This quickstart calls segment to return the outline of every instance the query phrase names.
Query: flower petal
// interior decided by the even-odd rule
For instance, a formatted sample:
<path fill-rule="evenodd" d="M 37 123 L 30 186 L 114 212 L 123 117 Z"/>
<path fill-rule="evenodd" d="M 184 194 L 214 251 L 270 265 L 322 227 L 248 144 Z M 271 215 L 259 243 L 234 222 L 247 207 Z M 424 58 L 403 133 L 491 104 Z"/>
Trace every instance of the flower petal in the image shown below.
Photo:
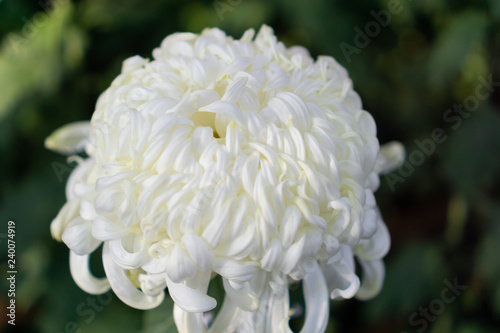
<path fill-rule="evenodd" d="M 355 297 L 361 300 L 367 300 L 377 295 L 380 291 L 382 287 L 385 275 L 385 269 L 384 264 L 382 260 L 374 260 L 370 261 L 360 260 L 359 262 L 363 270 L 363 276 L 361 285 Z"/>
<path fill-rule="evenodd" d="M 114 261 L 120 266 L 125 269 L 134 269 L 140 267 L 146 258 L 147 252 L 146 254 L 145 248 L 142 242 L 138 251 L 132 252 L 127 251 L 124 247 L 123 244 L 124 239 L 118 239 L 109 241 L 109 249 Z"/>
<path fill-rule="evenodd" d="M 196 273 L 196 268 L 191 260 L 185 253 L 182 249 L 180 244 L 176 244 L 170 254 L 166 263 L 166 271 L 169 278 L 175 283 L 179 283 L 187 279 L 193 278 Z"/>
<path fill-rule="evenodd" d="M 81 217 L 77 217 L 70 222 L 62 235 L 62 239 L 65 244 L 74 252 L 79 255 L 84 255 L 89 254 L 95 250 L 101 243 L 101 241 L 94 238 L 91 233 L 92 225 L 90 221 L 85 220 Z"/>
<path fill-rule="evenodd" d="M 282 249 L 281 244 L 279 239 L 275 238 L 271 240 L 271 246 L 261 260 L 261 267 L 263 270 L 270 271 L 274 270 L 278 263 L 282 252 Z"/>
<path fill-rule="evenodd" d="M 214 259 L 214 255 L 212 251 L 201 237 L 193 234 L 187 234 L 182 237 L 182 243 L 187 253 L 200 270 L 207 270 L 211 268 Z"/>
<path fill-rule="evenodd" d="M 207 332 L 205 324 L 203 320 L 203 313 L 199 313 L 187 312 L 185 311 L 176 304 L 175 303 L 173 312 L 174 314 L 174 320 L 176 324 L 179 333 L 189 333 L 194 332 L 199 333 L 203 333 Z"/>
<path fill-rule="evenodd" d="M 248 281 L 254 277 L 254 273 L 258 270 L 258 263 L 250 261 L 238 261 L 226 258 L 215 258 L 214 265 L 213 269 L 220 275 L 230 280 L 235 282 L 242 283 Z"/>
<path fill-rule="evenodd" d="M 128 231 L 122 227 L 119 226 L 115 223 L 101 216 L 97 216 L 92 225 L 92 233 L 93 237 L 102 241 L 107 241 L 115 239 L 118 239 L 127 235 Z"/>
<path fill-rule="evenodd" d="M 303 281 L 304 295 L 306 306 L 305 322 L 301 331 L 305 333 L 312 332 L 325 332 L 328 321 L 330 306 L 329 308 L 328 289 L 324 276 L 316 260 L 308 261 L 308 272 Z"/>
<path fill-rule="evenodd" d="M 302 217 L 299 209 L 294 205 L 289 205 L 286 210 L 279 229 L 279 233 L 283 248 L 287 248 L 291 245 L 300 225 L 301 219 Z"/>
<path fill-rule="evenodd" d="M 50 226 L 51 232 L 52 237 L 60 242 L 63 233 L 69 222 L 78 216 L 79 208 L 79 200 L 75 200 L 70 200 L 64 204 L 64 205 L 61 209 L 56 217 L 52 222 Z"/>
<path fill-rule="evenodd" d="M 242 288 L 238 289 L 233 288 L 227 279 L 223 278 L 223 285 L 227 295 L 235 305 L 245 311 L 256 311 L 259 307 L 259 299 L 251 288 L 248 282 L 243 284 L 242 283 Z"/>
<path fill-rule="evenodd" d="M 341 245 L 340 251 L 323 266 L 323 269 L 330 293 L 331 299 L 343 298 L 348 299 L 353 297 L 359 289 L 360 283 L 359 278 L 355 275 L 354 259 L 350 246 L 345 245 Z"/>
<path fill-rule="evenodd" d="M 404 147 L 401 143 L 396 141 L 392 141 L 380 147 L 380 151 L 376 161 L 375 167 L 375 171 L 380 174 L 385 174 L 390 172 L 396 169 L 402 165 L 405 159 L 405 151 Z"/>
<path fill-rule="evenodd" d="M 90 138 L 91 126 L 89 121 L 80 121 L 67 124 L 53 132 L 45 141 L 45 147 L 56 152 L 67 155 L 77 153 L 83 151 L 90 142 Z"/>
<path fill-rule="evenodd" d="M 115 263 L 110 252 L 108 244 L 105 242 L 103 249 L 103 264 L 106 275 L 107 276 L 111 287 L 115 293 L 123 302 L 132 307 L 139 309 L 151 309 L 159 305 L 164 300 L 164 291 L 154 296 L 147 295 L 135 287 L 128 277 L 126 271 Z"/>
<path fill-rule="evenodd" d="M 291 245 L 286 252 L 282 255 L 281 260 L 280 266 L 283 273 L 288 274 L 296 267 L 302 257 L 303 252 L 305 244 L 306 236 L 307 235 L 303 235 L 299 240 Z"/>
<path fill-rule="evenodd" d="M 189 312 L 205 312 L 211 310 L 216 307 L 217 303 L 215 299 L 207 295 L 206 292 L 202 292 L 193 288 L 189 287 L 184 283 L 174 283 L 167 275 L 166 279 L 168 290 L 171 297 L 174 301 L 182 310 Z M 209 278 L 211 273 L 207 273 Z"/>
<path fill-rule="evenodd" d="M 88 293 L 93 294 L 100 294 L 104 293 L 110 289 L 110 285 L 107 278 L 96 278 L 90 271 L 89 267 L 89 263 L 90 255 L 78 255 L 72 251 L 70 251 L 70 268 L 71 274 L 76 283 L 80 288 Z"/>
<path fill-rule="evenodd" d="M 260 301 L 260 306 L 257 312 L 246 312 L 243 326 L 244 332 L 253 332 L 272 333 L 276 332 L 276 328 L 280 327 L 284 320 L 288 320 L 289 310 L 289 298 L 288 283 L 283 273 L 266 273 L 267 280 L 264 289 L 259 297 Z"/>
<path fill-rule="evenodd" d="M 226 295 L 223 304 L 209 330 L 209 333 L 232 332 L 237 332 L 243 323 L 244 315 L 241 309 L 232 302 L 230 298 Z"/>
<path fill-rule="evenodd" d="M 377 220 L 377 229 L 375 233 L 371 238 L 367 239 L 361 239 L 357 246 L 353 249 L 356 256 L 360 259 L 365 260 L 371 260 L 380 259 L 386 255 L 390 248 L 391 242 L 390 236 L 387 227 L 384 222 L 380 218 L 380 212 L 377 212 L 379 216 Z"/>
<path fill-rule="evenodd" d="M 153 296 L 157 295 L 163 291 L 166 287 L 165 273 L 161 274 L 139 274 L 139 280 L 141 284 L 141 289 L 144 293 L 144 294 Z"/>

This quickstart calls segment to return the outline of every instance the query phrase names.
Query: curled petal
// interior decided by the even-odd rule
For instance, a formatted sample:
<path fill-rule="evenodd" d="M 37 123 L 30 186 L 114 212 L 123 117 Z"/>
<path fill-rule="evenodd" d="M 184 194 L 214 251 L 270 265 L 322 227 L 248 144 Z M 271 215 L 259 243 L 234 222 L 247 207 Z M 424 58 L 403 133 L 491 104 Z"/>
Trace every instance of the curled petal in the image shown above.
<path fill-rule="evenodd" d="M 371 260 L 380 259 L 386 255 L 389 250 L 391 243 L 389 232 L 386 225 L 379 217 L 377 223 L 377 229 L 375 233 L 371 238 L 367 239 L 361 239 L 358 245 L 354 249 L 355 254 L 359 259 L 366 260 Z"/>
<path fill-rule="evenodd" d="M 328 323 L 329 313 L 329 309 L 328 288 L 323 274 L 316 260 L 310 261 L 310 263 L 308 272 L 303 281 L 304 285 L 304 293 L 306 308 L 305 322 L 301 332 L 305 333 L 312 332 L 324 332 Z"/>
<path fill-rule="evenodd" d="M 91 126 L 89 121 L 80 121 L 67 124 L 53 132 L 45 141 L 45 147 L 56 152 L 67 155 L 77 153 L 83 151 L 90 142 L 89 137 L 90 139 Z"/>
<path fill-rule="evenodd" d="M 331 300 L 339 298 L 348 299 L 353 297 L 359 289 L 360 283 L 359 278 L 356 276 L 355 271 L 354 260 L 351 248 L 345 245 L 342 245 L 339 252 L 324 265 L 323 269 L 330 293 Z"/>
<path fill-rule="evenodd" d="M 245 88 L 248 78 L 239 78 L 229 84 L 224 95 L 223 97 L 222 95 L 222 100 L 225 101 L 233 103 L 237 103 L 238 100 Z M 247 66 L 251 63 L 251 59 L 247 58 L 245 60 Z M 240 61 L 242 60 L 238 59 L 234 62 Z"/>
<path fill-rule="evenodd" d="M 217 101 L 202 107 L 199 111 L 211 112 L 226 117 L 231 120 L 242 126 L 246 125 L 245 124 L 245 116 L 241 109 L 235 104 L 230 102 L 224 101 Z M 217 131 L 222 130 L 225 134 L 225 126 L 221 126 L 217 127 Z M 226 124 L 229 122 L 228 120 Z"/>
<path fill-rule="evenodd" d="M 159 257 L 157 258 L 151 258 L 141 267 L 147 272 L 153 274 L 159 274 L 165 272 L 167 263 L 167 257 Z"/>
<path fill-rule="evenodd" d="M 72 220 L 78 216 L 79 206 L 79 200 L 70 200 L 66 202 L 56 217 L 52 222 L 50 226 L 51 234 L 54 239 L 60 241 L 63 233 L 68 223 L 68 222 Z"/>
<path fill-rule="evenodd" d="M 305 244 L 306 237 L 307 236 L 303 235 L 298 242 L 293 243 L 283 255 L 281 259 L 281 271 L 286 274 L 290 273 L 297 265 L 301 259 Z"/>
<path fill-rule="evenodd" d="M 101 241 L 97 240 L 92 236 L 91 231 L 91 222 L 84 219 L 80 217 L 77 217 L 70 222 L 66 228 L 62 236 L 62 239 L 67 246 L 74 252 L 79 255 L 89 254 L 95 250 L 101 243 Z"/>
<path fill-rule="evenodd" d="M 294 205 L 289 205 L 286 210 L 282 221 L 280 225 L 279 233 L 282 244 L 284 248 L 288 248 L 292 243 L 295 236 L 299 228 L 302 216 L 299 209 Z"/>
<path fill-rule="evenodd" d="M 185 311 L 176 304 L 175 303 L 173 312 L 174 314 L 174 320 L 178 329 L 179 333 L 189 333 L 194 332 L 199 333 L 203 333 L 207 332 L 205 323 L 203 321 L 203 313 L 197 313 L 189 312 Z"/>
<path fill-rule="evenodd" d="M 365 239 L 369 238 L 373 236 L 377 229 L 377 223 L 378 217 L 376 211 L 373 209 L 368 209 L 364 211 L 363 230 L 362 234 L 362 238 Z"/>
<path fill-rule="evenodd" d="M 178 283 L 185 280 L 193 277 L 196 273 L 196 268 L 190 258 L 185 254 L 180 245 L 181 244 L 176 244 L 171 252 L 167 261 L 166 262 L 166 271 L 169 277 L 173 282 Z"/>
<path fill-rule="evenodd" d="M 244 258 L 250 254 L 255 248 L 255 243 L 254 238 L 255 232 L 253 227 L 246 227 L 245 233 L 228 243 L 221 244 L 217 249 L 218 252 L 224 254 L 224 256 L 231 257 L 238 260 Z"/>
<path fill-rule="evenodd" d="M 282 273 L 266 273 L 267 280 L 264 289 L 260 295 L 260 306 L 257 312 L 246 312 L 243 326 L 244 332 L 254 332 L 273 333 L 284 321 L 288 320 L 289 304 L 289 294 L 287 282 Z"/>
<path fill-rule="evenodd" d="M 182 237 L 182 243 L 186 250 L 189 255 L 195 264 L 202 270 L 207 270 L 211 268 L 214 259 L 214 255 L 212 251 L 201 237 L 193 234 L 187 234 Z"/>
<path fill-rule="evenodd" d="M 196 289 L 189 287 L 184 283 L 174 283 L 167 275 L 166 281 L 170 296 L 179 307 L 183 310 L 189 312 L 205 312 L 215 308 L 217 303 L 215 299 L 207 295 L 205 291 L 200 291 Z"/>
<path fill-rule="evenodd" d="M 92 233 L 93 237 L 102 241 L 107 241 L 124 237 L 128 232 L 127 230 L 119 226 L 115 223 L 101 216 L 97 216 L 92 225 Z"/>
<path fill-rule="evenodd" d="M 396 141 L 391 142 L 381 146 L 379 154 L 376 161 L 375 167 L 375 171 L 380 174 L 388 173 L 396 169 L 401 166 L 404 161 L 405 157 L 405 151 L 404 147 L 401 143 Z"/>
<path fill-rule="evenodd" d="M 232 287 L 228 280 L 224 278 L 223 281 L 224 290 L 226 291 L 226 295 L 230 298 L 232 302 L 238 306 L 241 309 L 245 311 L 256 311 L 259 307 L 259 300 L 254 292 L 251 288 L 248 282 L 243 284 L 240 289 L 236 289 Z"/>
<path fill-rule="evenodd" d="M 209 333 L 230 332 L 237 332 L 243 323 L 244 314 L 242 310 L 232 302 L 230 298 L 226 294 L 222 307 L 219 312 L 211 326 L 210 325 Z"/>
<path fill-rule="evenodd" d="M 338 216 L 333 225 L 333 235 L 337 237 L 341 235 L 347 228 L 351 220 L 351 205 L 349 201 L 345 198 L 340 198 L 342 199 L 331 201 L 329 204 L 329 206 L 338 212 Z"/>
<path fill-rule="evenodd" d="M 258 263 L 249 261 L 247 262 L 233 260 L 225 258 L 217 258 L 214 263 L 214 269 L 219 275 L 235 282 L 243 283 L 250 280 L 254 275 L 258 268 Z"/>
<path fill-rule="evenodd" d="M 382 287 L 385 274 L 385 269 L 384 264 L 382 260 L 374 260 L 370 261 L 360 260 L 360 264 L 363 270 L 363 276 L 361 285 L 355 297 L 362 300 L 367 300 L 377 295 L 380 291 Z"/>
<path fill-rule="evenodd" d="M 122 65 L 122 73 L 127 73 L 142 67 L 149 61 L 139 56 L 134 56 L 125 60 Z"/>
<path fill-rule="evenodd" d="M 280 243 L 279 239 L 275 238 L 271 241 L 271 245 L 269 249 L 263 257 L 261 261 L 261 268 L 267 271 L 271 271 L 275 268 L 279 261 L 282 251 L 281 243 Z"/>
<path fill-rule="evenodd" d="M 103 249 L 103 263 L 105 272 L 111 287 L 115 293 L 123 302 L 132 307 L 145 310 L 146 309 L 151 309 L 159 305 L 164 300 L 164 291 L 154 296 L 147 295 L 135 287 L 128 277 L 126 271 L 115 263 L 110 252 L 108 244 L 105 242 Z"/>
<path fill-rule="evenodd" d="M 166 287 L 165 274 L 139 274 L 139 281 L 141 285 L 141 289 L 144 293 L 144 294 L 153 296 L 157 295 L 163 291 Z"/>
<path fill-rule="evenodd" d="M 72 251 L 70 251 L 70 269 L 72 277 L 80 288 L 88 293 L 93 294 L 100 294 L 104 293 L 109 290 L 110 286 L 107 278 L 96 278 L 90 271 L 89 267 L 89 263 L 90 255 L 78 255 Z"/>
<path fill-rule="evenodd" d="M 141 244 L 141 248 L 137 251 L 132 253 L 126 250 L 122 244 L 123 240 L 121 239 L 117 239 L 109 241 L 109 249 L 114 261 L 120 266 L 126 269 L 133 269 L 138 268 L 142 264 L 146 257 L 146 252 L 143 244 Z"/>

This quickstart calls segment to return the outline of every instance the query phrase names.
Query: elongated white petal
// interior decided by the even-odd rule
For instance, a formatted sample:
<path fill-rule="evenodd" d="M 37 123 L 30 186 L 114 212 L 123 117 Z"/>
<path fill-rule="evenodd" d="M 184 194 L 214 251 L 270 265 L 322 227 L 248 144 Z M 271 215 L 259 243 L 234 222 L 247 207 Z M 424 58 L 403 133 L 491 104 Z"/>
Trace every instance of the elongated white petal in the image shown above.
<path fill-rule="evenodd" d="M 359 278 L 356 276 L 355 271 L 354 261 L 351 248 L 345 245 L 342 245 L 338 254 L 332 258 L 331 262 L 327 262 L 323 267 L 323 269 L 330 293 L 330 298 L 333 299 L 341 298 L 348 299 L 353 297 L 359 289 L 360 283 Z"/>
<path fill-rule="evenodd" d="M 202 311 L 186 311 L 180 304 L 176 303 L 174 307 L 174 318 L 180 333 L 201 332 L 206 332 L 206 326 L 204 320 Z M 206 293 L 207 291 L 211 273 L 199 271 L 192 279 L 186 280 L 183 286 L 200 294 Z M 196 303 L 197 297 L 191 300 Z M 185 295 L 187 298 L 188 294 Z M 167 282 L 168 284 L 168 277 Z"/>
<path fill-rule="evenodd" d="M 379 217 L 377 223 L 377 229 L 375 233 L 371 238 L 367 239 L 361 239 L 358 245 L 355 247 L 354 252 L 359 259 L 366 260 L 371 260 L 380 259 L 386 255 L 389 250 L 391 242 L 389 232 L 386 225 Z"/>
<path fill-rule="evenodd" d="M 308 272 L 304 279 L 303 287 L 304 289 L 304 295 L 306 306 L 306 311 L 305 322 L 301 332 L 305 333 L 312 332 L 324 332 L 328 323 L 329 313 L 329 307 L 328 288 L 323 274 L 317 262 L 313 259 L 310 263 Z"/>
<path fill-rule="evenodd" d="M 271 245 L 270 248 L 267 252 L 263 257 L 261 261 L 261 268 L 267 271 L 272 271 L 277 265 L 282 252 L 282 249 L 280 241 L 276 238 L 275 238 L 271 241 Z"/>
<path fill-rule="evenodd" d="M 294 239 L 300 225 L 301 217 L 302 217 L 299 209 L 294 205 L 287 207 L 287 208 L 280 226 L 279 232 L 281 241 L 284 248 L 288 248 Z"/>
<path fill-rule="evenodd" d="M 235 104 L 230 102 L 224 101 L 217 101 L 201 108 L 200 111 L 211 112 L 220 115 L 224 116 L 226 119 L 231 120 L 241 125 L 244 125 L 245 118 L 243 113 L 241 109 Z M 223 131 L 225 135 L 225 131 L 226 125 L 225 127 L 222 122 L 217 126 L 217 131 Z M 227 126 L 228 121 L 225 123 Z"/>
<path fill-rule="evenodd" d="M 372 261 L 359 260 L 360 264 L 363 270 L 362 282 L 360 287 L 355 297 L 362 300 L 367 300 L 377 295 L 382 287 L 383 282 L 385 275 L 385 270 L 384 265 L 382 260 L 370 260 Z"/>
<path fill-rule="evenodd" d="M 194 332 L 199 333 L 203 333 L 207 332 L 206 326 L 203 320 L 203 314 L 199 313 L 189 312 L 185 311 L 176 304 L 174 306 L 174 320 L 178 329 L 179 333 L 190 333 Z"/>
<path fill-rule="evenodd" d="M 211 268 L 214 260 L 214 255 L 212 251 L 201 237 L 193 234 L 188 234 L 183 236 L 182 243 L 186 250 L 188 254 L 199 269 L 203 270 L 207 270 Z"/>
<path fill-rule="evenodd" d="M 176 304 L 183 310 L 189 312 L 205 312 L 215 308 L 217 303 L 215 299 L 209 296 L 205 293 L 194 289 L 187 286 L 183 283 L 174 283 L 167 275 L 166 279 L 168 290 L 170 295 Z"/>
<path fill-rule="evenodd" d="M 175 283 L 181 282 L 187 279 L 191 279 L 196 273 L 196 268 L 194 264 L 181 248 L 180 244 L 176 244 L 170 254 L 166 263 L 166 270 L 167 274 L 171 280 Z"/>
<path fill-rule="evenodd" d="M 376 209 L 368 209 L 364 211 L 364 215 L 363 228 L 362 238 L 365 239 L 372 237 L 375 233 L 377 229 L 377 221 L 379 217 L 378 216 L 375 210 Z"/>
<path fill-rule="evenodd" d="M 246 312 L 242 328 L 243 328 L 244 332 L 256 332 L 271 333 L 276 332 L 276 329 L 282 325 L 284 320 L 288 320 L 289 304 L 289 295 L 287 281 L 282 273 L 267 273 L 264 275 L 266 283 L 264 284 L 264 288 L 260 296 L 260 306 L 258 310 L 254 312 Z"/>
<path fill-rule="evenodd" d="M 240 327 L 242 326 L 244 318 L 244 314 L 242 310 L 233 303 L 232 303 L 230 299 L 227 295 L 224 299 L 223 304 L 219 312 L 211 326 L 210 325 L 209 333 L 230 332 L 237 332 Z"/>
<path fill-rule="evenodd" d="M 89 121 L 80 121 L 67 124 L 53 132 L 45 141 L 45 147 L 56 152 L 67 155 L 83 151 L 89 142 L 91 127 Z"/>
<path fill-rule="evenodd" d="M 111 287 L 117 296 L 125 303 L 130 306 L 140 309 L 150 309 L 159 305 L 164 300 L 164 291 L 154 296 L 147 295 L 135 287 L 128 277 L 126 271 L 115 263 L 109 250 L 109 246 L 105 242 L 103 249 L 103 266 Z"/>
<path fill-rule="evenodd" d="M 237 260 L 243 259 L 246 257 L 255 249 L 256 245 L 254 239 L 255 233 L 255 229 L 252 227 L 248 227 L 245 232 L 235 239 L 228 244 L 221 244 L 217 249 L 219 253 L 224 254 L 224 256 L 231 257 Z"/>
<path fill-rule="evenodd" d="M 127 230 L 119 226 L 114 222 L 107 219 L 101 216 L 99 216 L 93 221 L 92 226 L 92 236 L 97 239 L 103 241 L 107 241 L 123 237 L 128 234 Z"/>
<path fill-rule="evenodd" d="M 226 258 L 217 258 L 214 263 L 214 270 L 220 275 L 230 280 L 234 280 L 236 282 L 245 282 L 250 280 L 254 275 L 258 268 L 258 263 L 250 261 L 244 262 L 233 260 Z"/>
<path fill-rule="evenodd" d="M 259 306 L 259 300 L 257 296 L 251 288 L 248 282 L 243 284 L 240 289 L 236 289 L 232 287 L 228 280 L 224 278 L 223 281 L 224 290 L 226 291 L 226 295 L 230 298 L 232 302 L 240 308 L 245 311 L 256 311 Z"/>
<path fill-rule="evenodd" d="M 72 251 L 70 251 L 70 268 L 71 274 L 73 278 L 79 287 L 85 291 L 91 294 L 100 294 L 104 293 L 109 290 L 110 286 L 107 278 L 96 278 L 90 271 L 89 267 L 89 263 L 90 255 L 78 255 Z"/>
<path fill-rule="evenodd" d="M 306 237 L 307 236 L 303 235 L 298 242 L 296 242 L 290 246 L 286 252 L 283 255 L 281 259 L 281 270 L 286 274 L 290 273 L 297 265 L 301 259 L 305 244 Z"/>

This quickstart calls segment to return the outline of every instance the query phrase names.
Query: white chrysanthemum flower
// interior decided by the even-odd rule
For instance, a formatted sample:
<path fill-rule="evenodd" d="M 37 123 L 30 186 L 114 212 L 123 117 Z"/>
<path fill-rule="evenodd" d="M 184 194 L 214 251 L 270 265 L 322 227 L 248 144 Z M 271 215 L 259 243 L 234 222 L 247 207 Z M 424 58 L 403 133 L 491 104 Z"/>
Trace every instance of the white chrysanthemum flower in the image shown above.
<path fill-rule="evenodd" d="M 315 62 L 305 48 L 297 47 L 287 48 L 276 39 L 271 28 L 264 25 L 254 39 L 254 30 L 248 30 L 238 41 L 217 29 L 207 29 L 201 34 L 179 33 L 168 36 L 153 54 L 154 60 L 132 57 L 124 62 L 122 72 L 99 99 L 91 121 L 67 125 L 50 136 L 45 143 L 48 148 L 69 154 L 85 150 L 88 159 L 77 158 L 79 163 L 67 182 L 67 202 L 50 226 L 53 237 L 66 243 L 70 250 L 71 273 L 77 284 L 88 293 L 99 294 L 111 288 L 124 303 L 140 309 L 154 308 L 163 301 L 165 287 L 175 302 L 174 316 L 179 332 L 205 332 L 203 313 L 216 307 L 216 301 L 206 294 L 210 279 L 218 274 L 222 277 L 226 296 L 220 312 L 210 326 L 209 332 L 289 332 L 289 284 L 302 280 L 306 306 L 304 332 L 324 332 L 329 317 L 329 298 L 370 298 L 380 290 L 384 276 L 383 258 L 390 246 L 389 234 L 378 212 L 373 193 L 379 185 L 379 174 L 397 166 L 402 159 L 403 149 L 397 142 L 379 150 L 374 119 L 364 110 L 345 69 L 330 57 L 320 57 Z M 106 278 L 96 278 L 89 270 L 89 255 L 103 243 L 103 262 Z M 355 257 L 363 269 L 363 282 L 355 272 Z"/>

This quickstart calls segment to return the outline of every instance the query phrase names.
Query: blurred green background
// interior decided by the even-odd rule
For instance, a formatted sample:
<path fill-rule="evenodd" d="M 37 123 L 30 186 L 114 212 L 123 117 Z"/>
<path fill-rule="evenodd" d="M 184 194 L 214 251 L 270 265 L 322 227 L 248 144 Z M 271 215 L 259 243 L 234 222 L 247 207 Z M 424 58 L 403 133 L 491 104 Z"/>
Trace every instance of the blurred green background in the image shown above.
<path fill-rule="evenodd" d="M 401 169 L 381 179 L 381 187 L 376 196 L 392 236 L 392 248 L 386 259 L 387 274 L 384 288 L 378 297 L 368 302 L 353 300 L 333 303 L 328 332 L 433 332 L 484 333 L 500 331 L 500 132 L 500 66 L 500 0 L 364 0 L 350 1 L 308 0 L 222 0 L 210 1 L 70 0 L 40 1 L 2 0 L 0 5 L 0 152 L 2 169 L 0 203 L 1 274 L 7 271 L 7 221 L 15 220 L 17 253 L 16 327 L 7 326 L 4 311 L 8 303 L 6 278 L 2 278 L 0 300 L 0 331 L 35 332 L 175 332 L 171 312 L 172 302 L 167 300 L 157 309 L 146 311 L 131 309 L 109 294 L 99 297 L 87 295 L 70 278 L 67 246 L 51 239 L 48 226 L 64 202 L 65 182 L 73 165 L 66 162 L 65 158 L 43 149 L 43 141 L 53 130 L 67 122 L 90 119 L 97 98 L 119 72 L 123 59 L 138 54 L 148 58 L 165 36 L 178 31 L 200 32 L 205 27 L 220 27 L 238 39 L 247 28 L 269 24 L 287 45 L 304 45 L 315 56 L 322 54 L 331 55 L 348 70 L 367 110 L 371 112 L 377 123 L 380 143 L 398 139 L 406 145 L 408 161 Z M 448 282 L 467 286 L 452 302 L 443 303 Z M 300 287 L 291 295 L 296 309 L 301 307 Z M 297 330 L 301 323 L 302 317 L 292 319 L 291 325 Z M 216 281 L 209 292 L 219 295 Z M 430 143 L 437 128 L 439 141 Z"/>

